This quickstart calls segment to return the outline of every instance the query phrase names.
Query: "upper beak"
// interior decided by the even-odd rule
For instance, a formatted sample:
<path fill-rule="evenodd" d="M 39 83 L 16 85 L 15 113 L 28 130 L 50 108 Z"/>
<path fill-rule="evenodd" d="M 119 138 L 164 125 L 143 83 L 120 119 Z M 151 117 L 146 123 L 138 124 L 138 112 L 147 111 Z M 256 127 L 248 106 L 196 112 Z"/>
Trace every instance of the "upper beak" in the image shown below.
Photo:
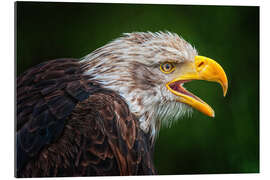
<path fill-rule="evenodd" d="M 222 87 L 224 96 L 226 95 L 228 87 L 228 83 L 226 75 L 222 67 L 215 61 L 209 58 L 202 56 L 195 56 L 195 58 L 194 62 L 188 63 L 187 63 L 182 67 L 181 71 L 182 73 L 177 77 L 168 83 L 166 85 L 169 90 L 174 94 L 178 96 L 177 100 L 183 103 L 187 104 L 201 112 L 211 117 L 215 117 L 214 111 L 209 105 L 196 96 L 192 94 L 186 90 L 180 85 L 185 82 L 191 80 L 203 80 L 215 82 L 219 83 Z"/>

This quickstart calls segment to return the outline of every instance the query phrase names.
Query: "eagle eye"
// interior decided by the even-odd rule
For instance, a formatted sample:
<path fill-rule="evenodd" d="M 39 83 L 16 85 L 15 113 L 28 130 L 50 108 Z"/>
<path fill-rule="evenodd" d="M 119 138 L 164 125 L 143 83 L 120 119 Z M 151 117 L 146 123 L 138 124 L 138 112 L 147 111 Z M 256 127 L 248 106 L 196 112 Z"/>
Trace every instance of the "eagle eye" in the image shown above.
<path fill-rule="evenodd" d="M 162 64 L 161 63 L 160 68 L 163 73 L 170 73 L 174 71 L 175 70 L 175 66 L 174 63 L 168 62 Z"/>

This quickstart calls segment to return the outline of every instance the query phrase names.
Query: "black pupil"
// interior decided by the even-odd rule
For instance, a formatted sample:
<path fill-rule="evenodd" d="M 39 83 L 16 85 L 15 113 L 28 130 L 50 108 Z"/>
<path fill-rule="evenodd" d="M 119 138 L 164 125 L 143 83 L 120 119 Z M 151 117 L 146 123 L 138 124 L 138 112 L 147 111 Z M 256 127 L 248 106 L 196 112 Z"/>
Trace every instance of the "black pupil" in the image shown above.
<path fill-rule="evenodd" d="M 165 64 L 165 70 L 169 70 L 171 66 L 169 65 L 171 64 Z"/>

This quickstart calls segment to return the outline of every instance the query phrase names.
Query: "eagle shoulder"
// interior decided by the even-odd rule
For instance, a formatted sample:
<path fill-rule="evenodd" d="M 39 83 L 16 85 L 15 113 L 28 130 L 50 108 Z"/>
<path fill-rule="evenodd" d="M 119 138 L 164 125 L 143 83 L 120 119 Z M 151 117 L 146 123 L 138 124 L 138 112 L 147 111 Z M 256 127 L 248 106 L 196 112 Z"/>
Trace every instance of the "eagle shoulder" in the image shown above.
<path fill-rule="evenodd" d="M 67 118 L 71 113 L 78 102 L 82 101 L 88 97 L 93 92 L 99 88 L 93 85 L 92 85 L 82 73 L 79 61 L 76 59 L 56 59 L 39 64 L 26 71 L 17 78 L 17 89 L 16 93 L 17 97 L 17 106 L 16 110 L 17 114 L 16 125 L 16 141 L 17 147 L 16 151 L 17 167 L 16 172 L 19 177 L 20 172 L 29 161 L 37 156 L 41 149 L 58 139 L 62 132 Z"/>
<path fill-rule="evenodd" d="M 63 176 L 83 176 L 155 174 L 152 157 L 153 151 L 149 135 L 145 134 L 139 127 L 136 117 L 130 112 L 128 107 L 123 98 L 116 93 L 102 88 L 97 84 L 90 81 L 82 74 L 79 63 L 73 59 L 65 59 L 47 62 L 30 69 L 18 78 L 17 83 L 17 131 L 16 135 L 17 143 L 17 176 L 22 177 Z"/>

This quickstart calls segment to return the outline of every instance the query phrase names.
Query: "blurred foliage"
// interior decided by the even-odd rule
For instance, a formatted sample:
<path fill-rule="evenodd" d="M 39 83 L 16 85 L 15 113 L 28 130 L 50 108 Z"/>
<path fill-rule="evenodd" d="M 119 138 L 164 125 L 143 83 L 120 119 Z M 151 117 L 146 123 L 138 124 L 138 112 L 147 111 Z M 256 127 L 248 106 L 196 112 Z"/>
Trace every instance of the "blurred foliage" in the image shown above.
<path fill-rule="evenodd" d="M 259 7 L 223 6 L 159 5 L 113 4 L 78 3 L 57 3 L 19 2 L 15 5 L 17 9 L 16 20 L 17 31 L 16 35 L 17 41 L 16 51 L 17 63 L 17 74 L 21 73 L 30 67 L 41 62 L 55 58 L 70 57 L 80 58 L 115 38 L 119 37 L 123 32 L 144 31 L 154 31 L 167 30 L 177 33 L 196 47 L 200 55 L 207 56 L 218 61 L 223 67 L 227 74 L 229 82 L 228 95 L 223 99 L 221 87 L 216 84 L 205 82 L 191 82 L 185 85 L 190 90 L 210 104 L 215 109 L 216 117 L 212 119 L 194 110 L 193 116 L 181 119 L 170 128 L 162 128 L 155 147 L 155 164 L 159 174 L 223 173 L 250 173 L 259 172 Z"/>

